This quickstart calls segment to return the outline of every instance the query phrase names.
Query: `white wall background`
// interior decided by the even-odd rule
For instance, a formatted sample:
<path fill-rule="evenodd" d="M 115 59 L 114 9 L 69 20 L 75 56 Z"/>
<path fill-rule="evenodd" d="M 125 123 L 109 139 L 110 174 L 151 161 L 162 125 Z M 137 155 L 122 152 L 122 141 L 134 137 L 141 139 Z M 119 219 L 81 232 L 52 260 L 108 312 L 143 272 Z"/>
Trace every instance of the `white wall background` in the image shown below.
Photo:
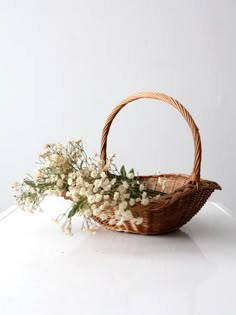
<path fill-rule="evenodd" d="M 84 1 L 78 0 L 0 0 L 0 90 L 1 196 L 0 207 L 2 211 L 13 203 L 13 192 L 11 188 L 13 181 L 21 179 L 27 170 L 34 171 L 38 154 L 46 142 L 62 142 L 82 136 L 89 153 L 99 150 L 101 130 L 106 117 L 115 105 L 124 97 L 132 93 L 146 90 L 163 92 L 176 98 L 186 106 L 195 119 L 200 129 L 203 147 L 202 177 L 217 181 L 223 186 L 223 191 L 215 193 L 212 199 L 223 203 L 236 214 L 235 189 L 235 110 L 236 57 L 235 28 L 236 2 L 232 0 L 131 0 L 127 1 L 91 0 Z M 109 139 L 109 152 L 117 152 L 117 163 L 134 167 L 142 173 L 154 173 L 157 168 L 164 172 L 191 172 L 193 149 L 191 135 L 185 123 L 177 112 L 172 108 L 159 102 L 147 100 L 130 104 L 118 116 L 111 131 Z"/>

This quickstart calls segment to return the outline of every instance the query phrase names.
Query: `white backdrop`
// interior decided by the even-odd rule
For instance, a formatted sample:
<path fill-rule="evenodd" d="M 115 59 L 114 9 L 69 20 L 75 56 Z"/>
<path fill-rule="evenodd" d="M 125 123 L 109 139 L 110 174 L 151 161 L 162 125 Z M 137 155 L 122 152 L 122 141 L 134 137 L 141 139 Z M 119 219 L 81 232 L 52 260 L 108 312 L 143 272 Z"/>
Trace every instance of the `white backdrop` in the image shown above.
<path fill-rule="evenodd" d="M 38 154 L 45 143 L 57 141 L 61 142 L 82 137 L 89 153 L 98 152 L 101 132 L 105 119 L 114 106 L 125 96 L 140 91 L 157 91 L 166 93 L 176 98 L 184 104 L 193 116 L 201 132 L 203 148 L 202 177 L 219 182 L 223 187 L 223 191 L 214 194 L 213 199 L 224 204 L 236 213 L 234 197 L 235 189 L 233 185 L 236 174 L 234 163 L 236 159 L 234 134 L 235 128 L 235 116 L 234 93 L 236 78 L 235 58 L 236 54 L 235 35 L 235 23 L 236 5 L 234 0 L 132 0 L 126 1 L 96 0 L 20 0 L 0 0 L 0 99 L 1 121 L 0 128 L 1 158 L 1 211 L 13 203 L 13 192 L 10 187 L 14 181 L 21 179 L 27 170 L 34 171 Z M 141 173 L 155 173 L 157 168 L 164 172 L 179 172 L 190 173 L 193 159 L 193 146 L 190 132 L 177 111 L 160 102 L 147 100 L 133 103 L 126 107 L 118 116 L 112 127 L 109 138 L 109 152 L 117 153 L 117 163 L 133 167 Z"/>

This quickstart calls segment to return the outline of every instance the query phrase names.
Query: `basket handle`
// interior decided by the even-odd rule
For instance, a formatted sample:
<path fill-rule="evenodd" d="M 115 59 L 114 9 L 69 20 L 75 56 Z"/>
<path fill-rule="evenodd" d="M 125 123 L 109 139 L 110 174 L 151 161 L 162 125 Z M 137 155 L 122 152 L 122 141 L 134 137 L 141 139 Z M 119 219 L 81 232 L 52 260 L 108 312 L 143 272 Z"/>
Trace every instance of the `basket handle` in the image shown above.
<path fill-rule="evenodd" d="M 108 117 L 106 121 L 102 132 L 100 152 L 100 156 L 101 160 L 106 161 L 107 155 L 106 151 L 107 147 L 107 139 L 110 128 L 113 120 L 121 109 L 126 105 L 131 102 L 143 98 L 150 98 L 160 100 L 165 102 L 171 105 L 179 111 L 187 123 L 192 133 L 194 144 L 194 163 L 192 173 L 190 179 L 193 182 L 198 182 L 200 179 L 201 157 L 201 140 L 199 132 L 197 127 L 193 119 L 189 113 L 184 107 L 183 105 L 173 98 L 168 96 L 164 94 L 152 92 L 142 92 L 135 94 L 131 95 L 124 99 L 116 106 Z"/>

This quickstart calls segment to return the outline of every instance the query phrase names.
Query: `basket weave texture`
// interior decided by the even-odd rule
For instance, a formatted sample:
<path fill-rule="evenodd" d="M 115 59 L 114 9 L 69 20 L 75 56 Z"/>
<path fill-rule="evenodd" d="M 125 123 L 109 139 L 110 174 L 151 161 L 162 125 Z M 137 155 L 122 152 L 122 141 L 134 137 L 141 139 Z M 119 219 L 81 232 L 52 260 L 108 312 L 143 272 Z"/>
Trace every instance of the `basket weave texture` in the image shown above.
<path fill-rule="evenodd" d="M 101 139 L 100 158 L 105 162 L 107 158 L 106 150 L 107 148 L 107 139 L 112 122 L 121 109 L 129 103 L 142 98 L 149 98 L 164 101 L 179 111 L 187 123 L 192 133 L 194 144 L 194 161 L 191 175 L 179 174 L 166 174 L 146 176 L 139 176 L 139 181 L 143 183 L 146 188 L 159 191 L 163 191 L 158 177 L 166 181 L 163 196 L 154 197 L 148 205 L 144 206 L 140 204 L 136 204 L 130 207 L 134 216 L 143 218 L 143 222 L 139 225 L 133 224 L 128 221 L 121 226 L 111 225 L 106 221 L 101 221 L 99 217 L 93 216 L 93 219 L 105 228 L 110 230 L 142 234 L 163 234 L 172 232 L 178 229 L 189 221 L 202 207 L 213 192 L 217 189 L 221 190 L 221 187 L 215 182 L 203 179 L 200 176 L 202 148 L 201 147 L 201 140 L 199 131 L 192 117 L 182 104 L 173 98 L 161 93 L 151 92 L 142 92 L 129 96 L 120 102 L 113 110 L 106 120 L 103 130 Z M 114 216 L 115 208 L 106 210 L 110 218 Z"/>
<path fill-rule="evenodd" d="M 162 234 L 171 232 L 178 229 L 189 221 L 202 207 L 215 189 L 222 189 L 217 183 L 200 178 L 201 158 L 202 152 L 200 135 L 197 127 L 193 119 L 187 110 L 175 99 L 164 94 L 151 92 L 143 92 L 129 96 L 123 100 L 116 106 L 108 117 L 105 123 L 102 134 L 100 156 L 102 160 L 106 161 L 107 139 L 112 122 L 121 109 L 129 103 L 142 98 L 149 98 L 164 101 L 179 111 L 187 123 L 192 133 L 194 144 L 194 158 L 193 169 L 191 175 L 177 174 L 166 174 L 151 176 L 140 176 L 139 179 L 147 188 L 161 191 L 162 188 L 158 181 L 158 177 L 166 181 L 165 190 L 165 195 L 153 198 L 148 206 L 137 204 L 131 208 L 133 214 L 137 217 L 143 217 L 143 223 L 138 225 L 127 222 L 120 226 L 114 225 L 110 225 L 105 221 L 101 221 L 97 216 L 92 218 L 107 229 L 111 230 L 142 234 Z M 113 215 L 115 209 L 108 209 L 109 216 Z"/>

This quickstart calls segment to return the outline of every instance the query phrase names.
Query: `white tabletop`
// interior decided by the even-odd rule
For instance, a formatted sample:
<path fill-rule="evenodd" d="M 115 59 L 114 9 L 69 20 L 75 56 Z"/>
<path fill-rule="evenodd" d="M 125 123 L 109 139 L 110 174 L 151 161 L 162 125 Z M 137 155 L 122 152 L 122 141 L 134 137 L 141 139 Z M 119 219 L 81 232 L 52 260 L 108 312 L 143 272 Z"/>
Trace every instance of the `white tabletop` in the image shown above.
<path fill-rule="evenodd" d="M 32 214 L 11 208 L 1 216 L 0 229 L 0 314 L 7 315 L 65 315 L 73 314 L 86 315 L 150 315 L 155 314 L 166 315 L 219 314 L 236 315 L 236 301 L 235 297 L 236 279 L 236 222 L 229 213 L 216 204 L 208 203 L 195 218 L 179 231 L 165 236 L 144 236 L 101 230 L 95 235 L 85 232 L 75 232 L 73 237 L 65 236 L 50 218 L 55 215 L 54 210 L 65 207 L 65 200 L 50 199 L 44 203 L 45 212 Z M 73 228 L 77 230 L 78 224 Z"/>

